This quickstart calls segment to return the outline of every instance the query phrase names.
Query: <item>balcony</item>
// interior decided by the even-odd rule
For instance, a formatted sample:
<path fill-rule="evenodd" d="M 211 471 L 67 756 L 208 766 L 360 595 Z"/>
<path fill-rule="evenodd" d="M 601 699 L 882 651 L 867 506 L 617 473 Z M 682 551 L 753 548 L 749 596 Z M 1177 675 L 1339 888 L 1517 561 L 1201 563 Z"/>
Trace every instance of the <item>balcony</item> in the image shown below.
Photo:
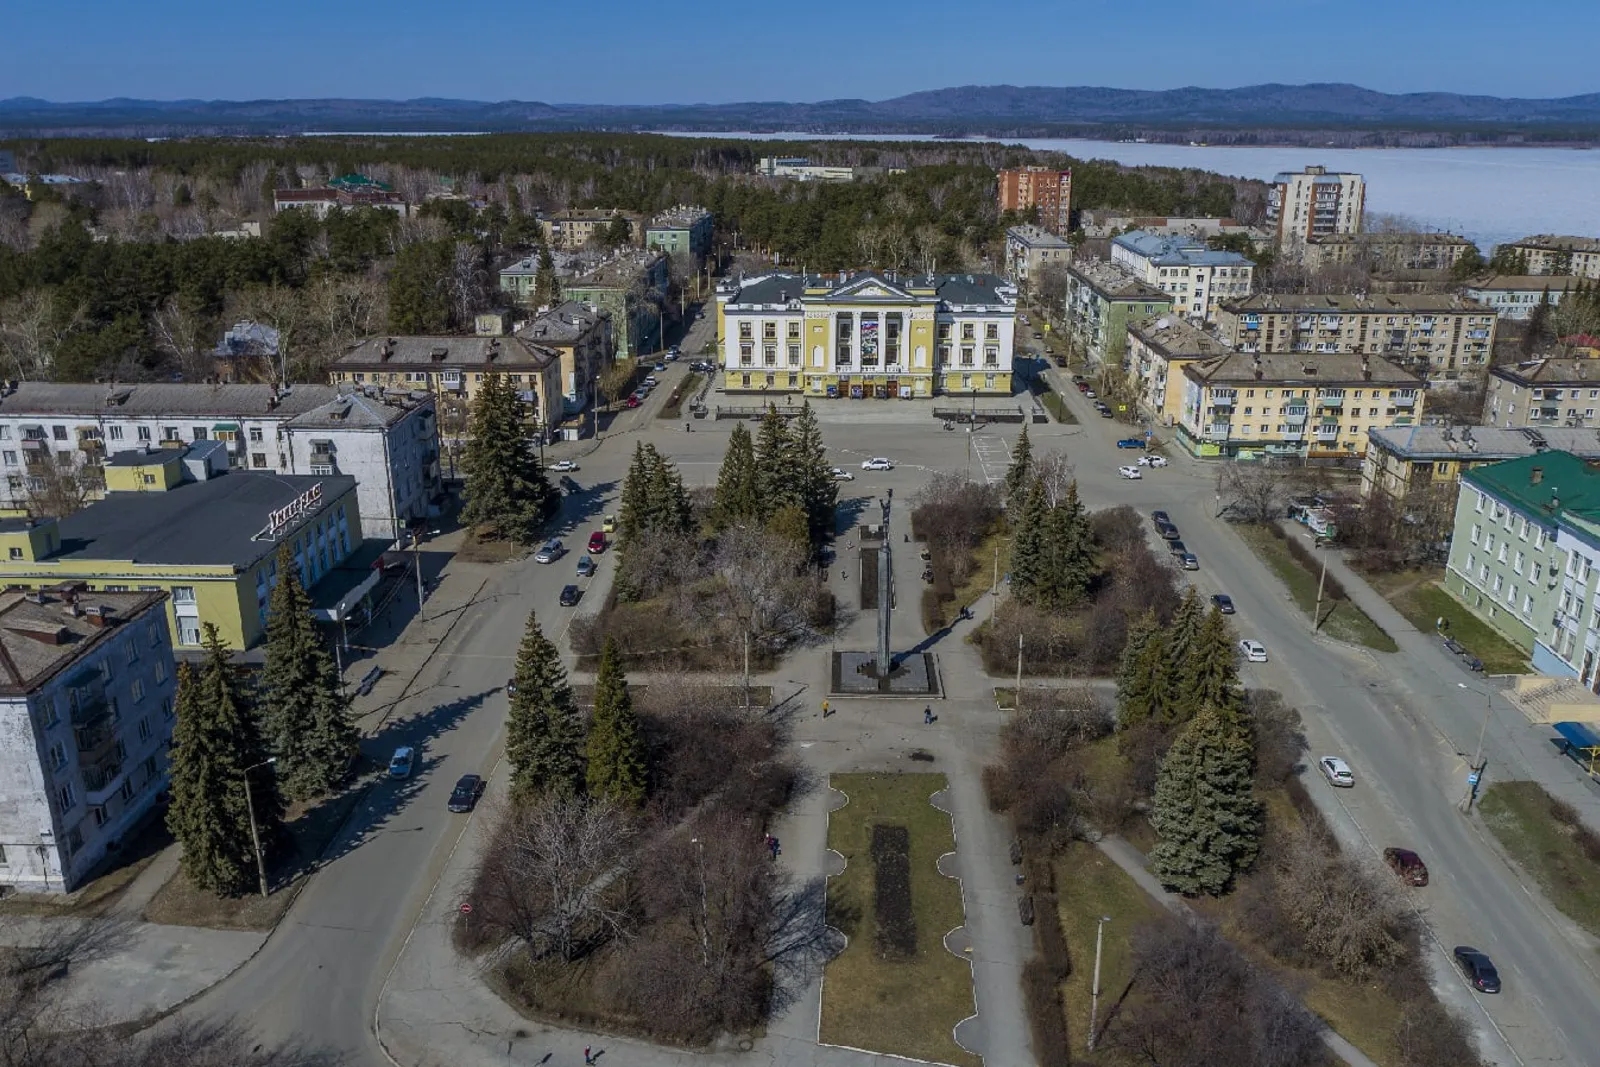
<path fill-rule="evenodd" d="M 1285 419 L 1290 423 L 1303 425 L 1307 420 L 1309 413 L 1309 408 L 1302 406 L 1284 408 Z"/>
<path fill-rule="evenodd" d="M 109 801 L 122 786 L 125 776 L 125 768 L 120 759 L 113 756 L 85 770 L 84 775 L 87 802 L 92 806 L 102 805 Z"/>
<path fill-rule="evenodd" d="M 1227 440 L 1230 436 L 1230 423 L 1223 422 L 1210 424 L 1205 429 L 1204 435 L 1206 439 L 1215 440 Z"/>
<path fill-rule="evenodd" d="M 1398 408 L 1414 408 L 1416 401 L 1415 396 L 1406 396 L 1402 395 L 1397 397 L 1392 400 L 1392 405 Z"/>
<path fill-rule="evenodd" d="M 1333 408 L 1343 408 L 1345 399 L 1343 395 L 1324 394 L 1318 394 L 1317 403 L 1318 407 Z"/>
<path fill-rule="evenodd" d="M 1315 429 L 1315 436 L 1320 441 L 1326 441 L 1335 439 L 1338 436 L 1339 428 L 1338 424 L 1319 424 Z"/>
<path fill-rule="evenodd" d="M 1214 392 L 1211 397 L 1214 408 L 1233 408 L 1235 404 L 1236 396 L 1230 393 Z"/>
<path fill-rule="evenodd" d="M 80 756 L 80 761 L 86 764 L 104 755 L 113 749 L 117 738 L 116 726 L 107 716 L 97 723 L 76 727 L 74 731 L 75 742 Z"/>

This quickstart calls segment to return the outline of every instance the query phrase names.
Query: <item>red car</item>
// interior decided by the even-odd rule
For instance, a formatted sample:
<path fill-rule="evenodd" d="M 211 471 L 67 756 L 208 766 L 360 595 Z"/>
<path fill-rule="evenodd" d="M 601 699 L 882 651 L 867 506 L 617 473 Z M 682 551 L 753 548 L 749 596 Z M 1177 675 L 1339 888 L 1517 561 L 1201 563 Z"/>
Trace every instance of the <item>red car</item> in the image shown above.
<path fill-rule="evenodd" d="M 1423 861 L 1414 851 L 1398 848 L 1386 848 L 1383 852 L 1383 859 L 1405 885 L 1417 887 L 1427 886 L 1429 881 L 1429 873 Z"/>
<path fill-rule="evenodd" d="M 587 549 L 588 553 L 593 554 L 603 553 L 606 549 L 608 544 L 605 534 L 601 531 L 594 531 L 591 536 L 588 542 Z"/>
<path fill-rule="evenodd" d="M 639 407 L 641 402 L 637 396 L 630 395 L 624 402 L 624 406 L 631 409 Z"/>

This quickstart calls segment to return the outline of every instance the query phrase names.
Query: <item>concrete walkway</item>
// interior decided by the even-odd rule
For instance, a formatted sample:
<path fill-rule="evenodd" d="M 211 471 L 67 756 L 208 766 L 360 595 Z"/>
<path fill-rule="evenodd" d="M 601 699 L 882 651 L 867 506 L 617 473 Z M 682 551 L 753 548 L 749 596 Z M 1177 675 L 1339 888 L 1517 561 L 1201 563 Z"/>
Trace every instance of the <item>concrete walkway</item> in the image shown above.
<path fill-rule="evenodd" d="M 1148 868 L 1144 854 L 1120 836 L 1109 835 L 1096 843 L 1101 852 L 1119 866 L 1149 895 L 1187 923 L 1198 918 L 1182 895 L 1168 892 Z M 1323 1041 L 1333 1053 L 1351 1067 L 1378 1067 L 1373 1061 L 1353 1045 L 1330 1028 L 1324 1027 L 1322 1031 Z"/>

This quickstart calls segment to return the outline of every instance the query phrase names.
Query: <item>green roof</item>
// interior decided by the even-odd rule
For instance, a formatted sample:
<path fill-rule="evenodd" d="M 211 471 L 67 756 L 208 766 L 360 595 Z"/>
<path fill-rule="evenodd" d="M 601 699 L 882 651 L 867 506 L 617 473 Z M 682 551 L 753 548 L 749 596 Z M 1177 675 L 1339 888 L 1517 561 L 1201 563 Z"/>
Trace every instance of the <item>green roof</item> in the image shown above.
<path fill-rule="evenodd" d="M 354 190 L 367 189 L 371 190 L 392 191 L 392 187 L 388 184 L 360 174 L 347 174 L 330 180 L 327 185 L 332 188 Z"/>
<path fill-rule="evenodd" d="M 1464 481 L 1506 503 L 1520 512 L 1555 520 L 1565 515 L 1600 521 L 1600 464 L 1586 461 L 1568 452 L 1548 451 L 1475 468 L 1462 474 Z"/>

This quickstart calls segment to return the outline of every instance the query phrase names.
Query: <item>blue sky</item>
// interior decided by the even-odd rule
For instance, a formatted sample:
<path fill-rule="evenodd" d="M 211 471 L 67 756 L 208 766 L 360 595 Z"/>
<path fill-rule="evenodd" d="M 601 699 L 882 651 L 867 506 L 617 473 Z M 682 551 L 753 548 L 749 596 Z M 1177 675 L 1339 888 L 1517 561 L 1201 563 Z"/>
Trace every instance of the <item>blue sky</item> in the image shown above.
<path fill-rule="evenodd" d="M 6 0 L 0 20 L 0 95 L 86 101 L 110 97 L 234 99 L 312 97 L 515 99 L 554 102 L 637 103 L 884 98 L 918 90 L 970 84 L 1091 85 L 1157 89 L 1189 85 L 1227 87 L 1265 82 L 1342 81 L 1390 92 L 1438 90 L 1510 96 L 1563 96 L 1600 90 L 1591 50 L 1600 33 L 1600 0 L 1305 0 L 999 0 L 877 0 L 813 5 L 720 0 L 676 5 L 658 0 L 478 4 L 433 0 L 39 0 Z"/>

